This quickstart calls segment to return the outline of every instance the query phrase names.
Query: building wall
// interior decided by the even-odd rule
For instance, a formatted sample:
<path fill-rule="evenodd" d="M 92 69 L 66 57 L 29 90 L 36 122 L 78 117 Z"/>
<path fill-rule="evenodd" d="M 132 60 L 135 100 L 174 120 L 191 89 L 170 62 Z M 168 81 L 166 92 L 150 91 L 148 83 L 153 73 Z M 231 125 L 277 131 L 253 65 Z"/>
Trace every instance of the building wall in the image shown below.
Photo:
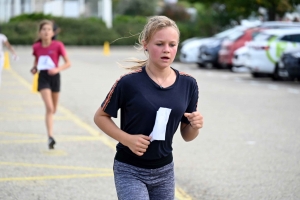
<path fill-rule="evenodd" d="M 15 16 L 26 13 L 30 13 L 41 12 L 55 16 L 73 17 L 75 18 L 83 16 L 84 17 L 90 17 L 90 16 L 102 18 L 110 29 L 112 25 L 112 0 L 0 0 L 0 23 L 9 21 L 9 19 Z"/>
<path fill-rule="evenodd" d="M 47 1 L 48 2 L 52 0 L 35 0 L 35 12 L 43 12 L 44 10 L 44 5 Z"/>
<path fill-rule="evenodd" d="M 36 8 L 38 8 L 38 5 L 42 3 L 39 3 L 39 1 L 46 1 L 44 0 L 0 0 L 0 22 L 5 22 L 9 21 L 9 19 L 15 16 L 17 16 L 24 13 L 31 13 L 36 11 Z M 42 10 L 38 11 L 41 12 L 42 12 Z"/>

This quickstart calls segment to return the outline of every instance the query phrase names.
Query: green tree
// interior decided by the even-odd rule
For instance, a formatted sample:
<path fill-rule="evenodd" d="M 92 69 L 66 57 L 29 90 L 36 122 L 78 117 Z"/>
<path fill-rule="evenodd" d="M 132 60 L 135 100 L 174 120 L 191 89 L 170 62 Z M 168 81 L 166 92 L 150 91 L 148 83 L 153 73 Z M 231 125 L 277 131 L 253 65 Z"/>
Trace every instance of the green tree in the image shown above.
<path fill-rule="evenodd" d="M 155 14 L 156 8 L 156 0 L 148 1 L 150 0 L 119 0 L 117 3 L 116 9 L 116 13 L 120 15 L 141 16 L 151 16 Z"/>
<path fill-rule="evenodd" d="M 285 12 L 292 11 L 295 5 L 299 4 L 300 0 L 217 0 L 213 1 L 209 0 L 187 0 L 192 3 L 199 2 L 203 3 L 207 5 L 218 7 L 223 6 L 224 8 L 224 12 L 230 13 L 233 16 L 247 17 L 248 16 L 252 13 L 254 12 L 258 12 L 258 7 L 263 7 L 267 9 L 268 13 L 268 20 L 272 21 L 276 19 L 276 15 L 279 15 L 281 18 Z"/>
<path fill-rule="evenodd" d="M 166 4 L 162 9 L 162 11 L 158 14 L 163 15 L 164 15 L 176 21 L 186 21 L 190 20 L 190 16 L 187 12 L 184 6 L 183 6 L 179 4 Z"/>

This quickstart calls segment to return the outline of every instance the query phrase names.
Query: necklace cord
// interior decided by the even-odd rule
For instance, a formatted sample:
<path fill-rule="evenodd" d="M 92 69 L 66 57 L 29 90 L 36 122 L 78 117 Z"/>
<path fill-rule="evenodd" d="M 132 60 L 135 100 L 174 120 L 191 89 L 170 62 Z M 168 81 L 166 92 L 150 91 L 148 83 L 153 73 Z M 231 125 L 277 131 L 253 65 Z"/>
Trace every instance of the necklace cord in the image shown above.
<path fill-rule="evenodd" d="M 157 81 L 154 81 L 158 83 L 157 84 L 161 87 L 159 88 L 163 88 L 162 84 L 167 80 L 167 78 L 171 75 L 172 69 L 170 69 L 170 72 L 162 82 L 160 83 L 157 78 L 152 72 L 148 66 L 145 67 L 149 69 L 148 70 L 155 79 Z"/>

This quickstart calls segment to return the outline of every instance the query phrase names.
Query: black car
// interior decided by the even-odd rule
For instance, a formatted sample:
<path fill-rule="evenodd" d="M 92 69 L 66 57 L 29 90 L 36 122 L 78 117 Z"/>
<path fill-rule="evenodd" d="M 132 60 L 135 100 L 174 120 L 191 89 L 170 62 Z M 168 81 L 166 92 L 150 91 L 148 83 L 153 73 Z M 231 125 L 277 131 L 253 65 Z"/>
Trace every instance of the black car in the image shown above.
<path fill-rule="evenodd" d="M 277 68 L 276 66 L 278 78 L 279 77 L 283 79 L 292 79 L 292 80 L 296 79 L 300 80 L 300 49 L 295 50 L 291 51 L 290 51 L 283 54 L 278 63 L 278 67 Z"/>
<path fill-rule="evenodd" d="M 218 55 L 221 48 L 222 40 L 223 42 L 224 38 L 216 38 L 209 43 L 210 44 L 202 45 L 200 48 L 199 54 L 198 57 L 198 63 L 200 63 L 204 66 L 211 68 L 212 67 L 219 67 L 218 59 L 219 55 Z"/>

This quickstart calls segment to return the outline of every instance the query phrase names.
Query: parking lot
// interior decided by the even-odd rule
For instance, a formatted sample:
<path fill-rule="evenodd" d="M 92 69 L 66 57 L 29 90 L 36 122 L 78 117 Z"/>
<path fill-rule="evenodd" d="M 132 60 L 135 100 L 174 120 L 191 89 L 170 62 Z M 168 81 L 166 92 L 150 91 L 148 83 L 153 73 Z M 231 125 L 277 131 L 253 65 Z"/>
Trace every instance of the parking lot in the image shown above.
<path fill-rule="evenodd" d="M 10 62 L 11 68 L 3 70 L 0 96 L 0 199 L 10 200 L 15 199 L 25 200 L 50 199 L 93 199 L 98 200 L 117 199 L 113 179 L 112 167 L 116 141 L 109 138 L 94 125 L 93 118 L 95 112 L 102 102 L 113 83 L 126 71 L 117 64 L 131 65 L 122 61 L 131 57 L 144 58 L 143 54 L 130 47 L 111 47 L 109 56 L 103 55 L 102 47 L 66 47 L 73 66 L 62 73 L 62 88 L 58 111 L 55 117 L 54 132 L 57 143 L 56 149 L 52 151 L 47 150 L 47 140 L 44 122 L 44 106 L 39 94 L 31 92 L 33 78 L 29 71 L 32 66 L 33 58 L 30 47 L 24 46 L 15 48 L 21 59 Z M 280 199 L 293 200 L 300 199 L 300 133 L 300 84 L 296 82 L 273 82 L 268 78 L 253 79 L 249 73 L 232 73 L 227 70 L 200 69 L 194 64 L 184 64 L 176 61 L 172 67 L 190 74 L 197 79 L 199 90 L 199 111 L 204 115 L 204 127 L 196 140 L 188 143 L 184 142 L 179 133 L 176 133 L 173 144 L 176 179 L 176 199 L 235 200 Z"/>

